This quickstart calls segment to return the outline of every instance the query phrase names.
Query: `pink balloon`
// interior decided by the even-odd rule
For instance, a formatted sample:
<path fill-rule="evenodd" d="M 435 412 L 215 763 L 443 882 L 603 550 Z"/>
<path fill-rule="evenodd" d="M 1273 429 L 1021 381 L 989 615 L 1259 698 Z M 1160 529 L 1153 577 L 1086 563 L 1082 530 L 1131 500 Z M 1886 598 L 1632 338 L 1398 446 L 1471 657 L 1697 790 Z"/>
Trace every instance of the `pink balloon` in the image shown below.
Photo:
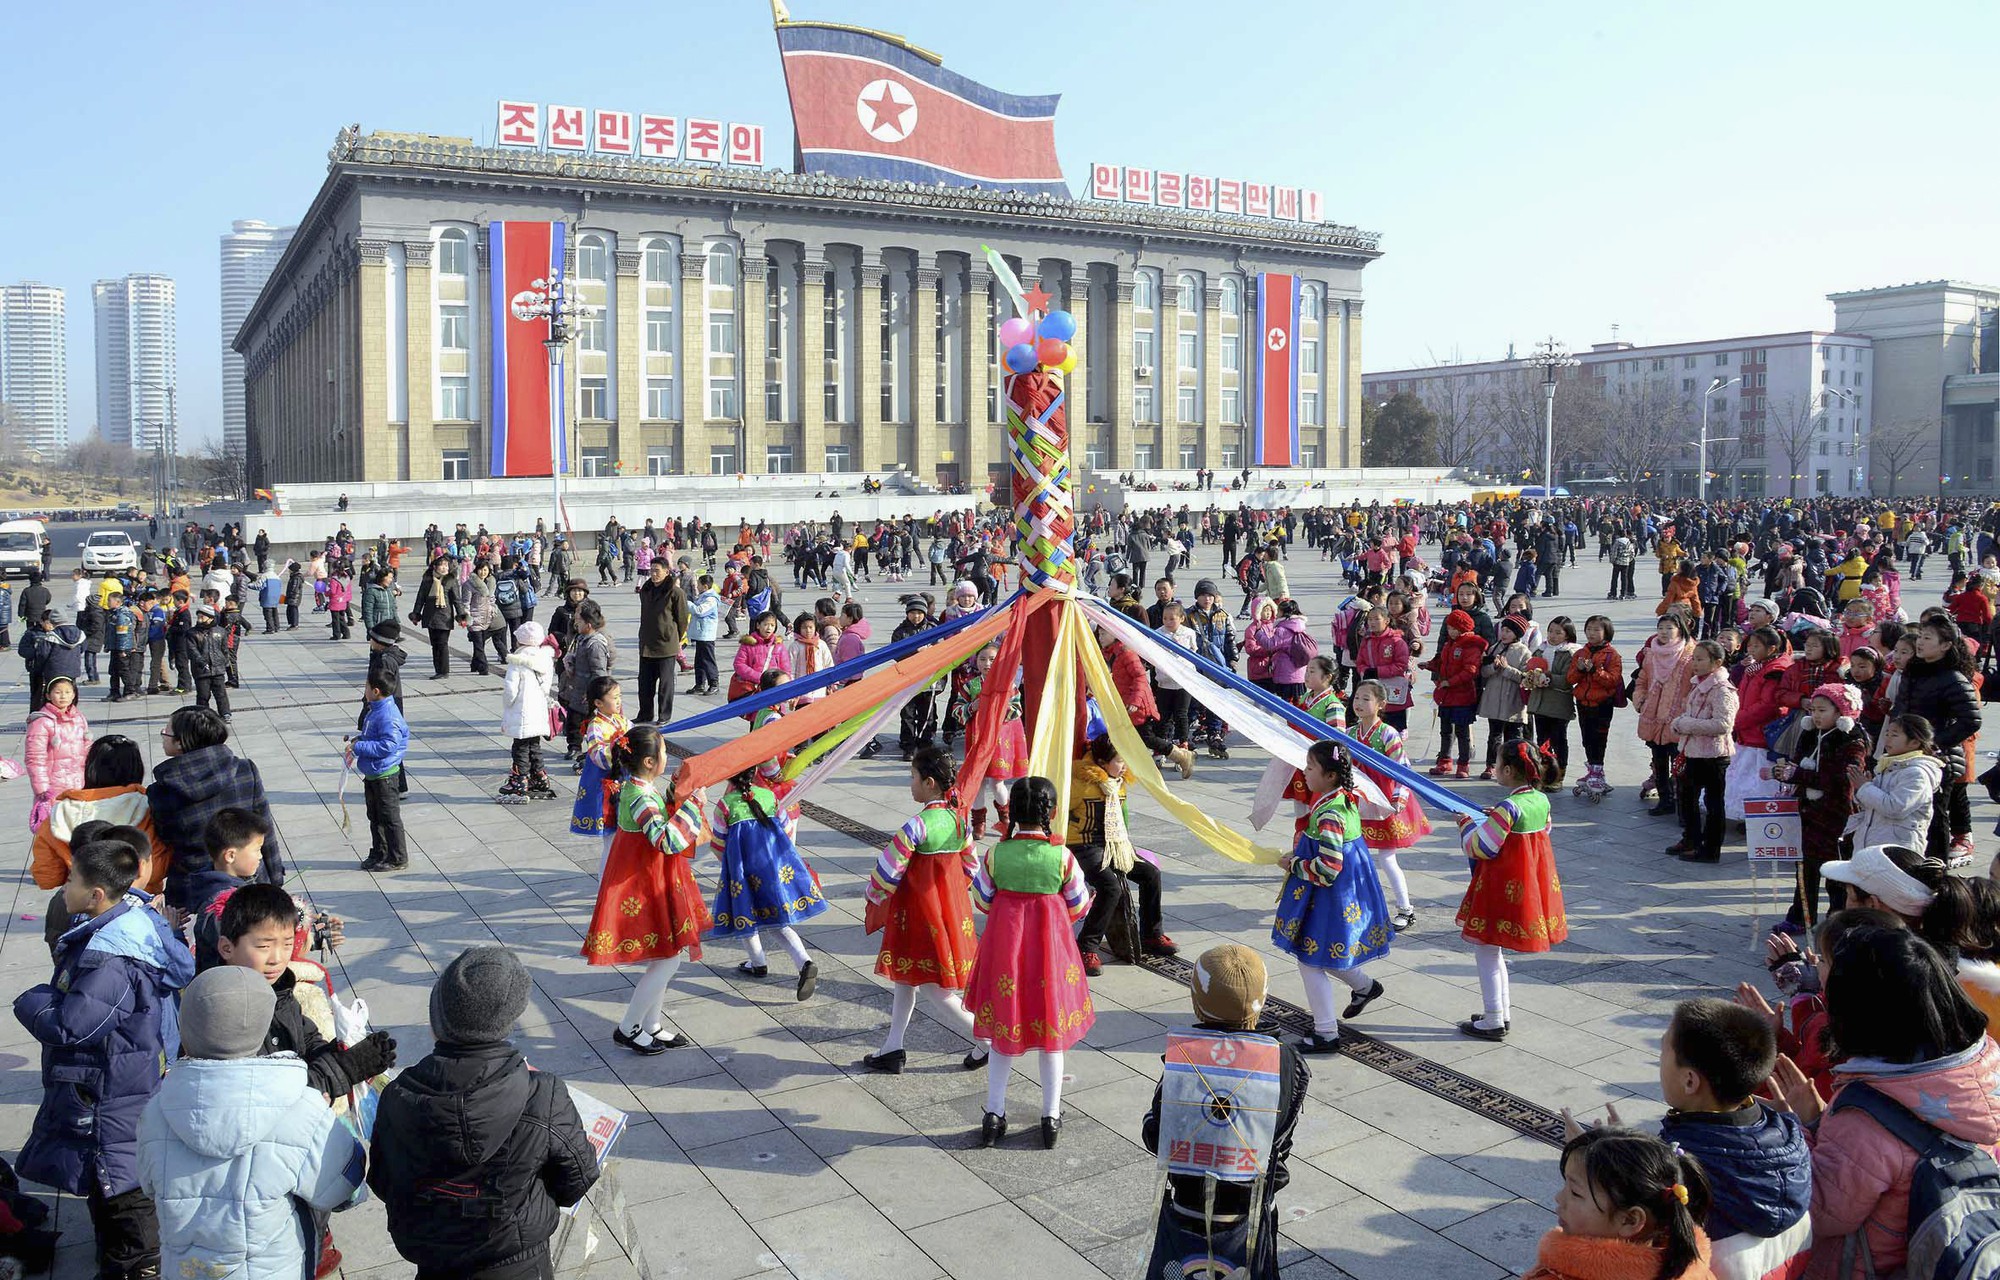
<path fill-rule="evenodd" d="M 1003 322 L 999 327 L 999 338 L 1003 348 L 1035 342 L 1035 328 L 1032 322 L 1023 317 L 1013 317 Z"/>

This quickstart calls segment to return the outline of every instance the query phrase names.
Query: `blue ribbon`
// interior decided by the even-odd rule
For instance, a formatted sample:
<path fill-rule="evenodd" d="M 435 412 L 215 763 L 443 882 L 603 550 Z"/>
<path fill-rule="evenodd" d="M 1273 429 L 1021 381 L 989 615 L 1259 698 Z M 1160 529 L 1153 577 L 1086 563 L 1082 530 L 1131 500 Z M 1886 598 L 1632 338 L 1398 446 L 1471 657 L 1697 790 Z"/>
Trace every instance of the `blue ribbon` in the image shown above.
<path fill-rule="evenodd" d="M 930 628 L 807 677 L 794 679 L 767 691 L 760 691 L 661 727 L 662 735 L 687 732 L 742 717 L 839 682 L 852 680 L 871 669 L 900 659 L 967 628 L 989 615 L 992 610 L 980 610 Z M 998 610 L 1008 609 L 1019 594 L 1019 590 L 993 607 Z"/>

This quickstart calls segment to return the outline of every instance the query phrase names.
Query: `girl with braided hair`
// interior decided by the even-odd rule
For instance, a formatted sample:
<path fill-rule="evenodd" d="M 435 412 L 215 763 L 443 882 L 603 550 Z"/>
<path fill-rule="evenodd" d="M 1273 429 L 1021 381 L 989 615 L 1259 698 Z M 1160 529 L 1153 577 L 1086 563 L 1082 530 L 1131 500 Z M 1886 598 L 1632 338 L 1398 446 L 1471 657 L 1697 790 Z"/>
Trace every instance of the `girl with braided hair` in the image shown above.
<path fill-rule="evenodd" d="M 1457 1025 L 1462 1033 L 1482 1040 L 1503 1041 L 1512 1017 L 1504 951 L 1543 952 L 1567 938 L 1566 918 L 1550 839 L 1550 803 L 1542 788 L 1552 783 L 1557 767 L 1553 754 L 1519 738 L 1504 748 L 1497 775 L 1512 791 L 1477 822 L 1465 815 L 1458 816 L 1460 843 L 1473 868 L 1457 917 L 1464 938 L 1473 944 L 1484 1004 L 1484 1012 Z"/>
<path fill-rule="evenodd" d="M 714 908 L 714 938 L 741 938 L 748 955 L 737 971 L 752 978 L 764 978 L 768 970 L 760 931 L 774 930 L 798 967 L 796 998 L 801 1002 L 811 997 L 817 985 L 818 968 L 793 926 L 824 913 L 828 908 L 817 879 L 794 842 L 795 818 L 780 807 L 775 793 L 758 780 L 760 766 L 752 766 L 733 777 L 714 814 L 712 847 L 722 861 Z"/>

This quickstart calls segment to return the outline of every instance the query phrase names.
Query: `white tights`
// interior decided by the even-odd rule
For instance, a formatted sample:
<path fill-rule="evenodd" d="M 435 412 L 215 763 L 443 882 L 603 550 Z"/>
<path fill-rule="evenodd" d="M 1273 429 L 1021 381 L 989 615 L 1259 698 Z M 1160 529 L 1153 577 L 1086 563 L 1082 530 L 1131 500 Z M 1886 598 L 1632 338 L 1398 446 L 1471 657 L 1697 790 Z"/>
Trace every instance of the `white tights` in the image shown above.
<path fill-rule="evenodd" d="M 1009 803 L 1012 779 L 988 778 L 982 785 L 980 797 L 981 806 L 989 802 L 996 811 Z"/>
<path fill-rule="evenodd" d="M 1396 906 L 1400 910 L 1410 910 L 1412 906 L 1406 877 L 1399 863 L 1397 850 L 1375 851 L 1371 850 L 1372 859 L 1387 881 Z"/>
<path fill-rule="evenodd" d="M 662 1030 L 664 997 L 670 983 L 682 964 L 683 956 L 652 961 L 643 972 L 634 990 L 620 1023 L 622 1029 L 632 1036 L 640 1033 L 657 1034 Z"/>
<path fill-rule="evenodd" d="M 1300 962 L 1297 966 L 1304 986 L 1317 1035 L 1328 1038 L 1337 1036 L 1339 1028 L 1339 1005 L 1335 988 L 1336 980 L 1358 994 L 1372 988 L 1373 982 L 1361 966 L 1333 971 Z"/>
<path fill-rule="evenodd" d="M 944 990 L 936 984 L 926 984 L 920 987 L 900 984 L 892 985 L 892 1014 L 887 1036 L 880 1052 L 887 1054 L 902 1049 L 906 1032 L 921 993 L 931 1008 L 932 1016 L 968 1040 L 976 1042 L 973 1016 L 965 1009 L 959 992 Z"/>
<path fill-rule="evenodd" d="M 1477 1023 L 1488 1029 L 1511 1022 L 1511 1004 L 1509 980 L 1504 950 L 1498 946 L 1476 943 L 1474 949 L 1485 1014 Z"/>
<path fill-rule="evenodd" d="M 1042 1116 L 1060 1118 L 1060 1097 L 1063 1078 L 1064 1055 L 1063 1051 L 1040 1051 L 1039 1073 L 1043 1099 Z M 989 1056 L 986 1110 L 994 1115 L 1005 1116 L 1007 1083 L 1015 1061 L 1022 1055 L 1005 1055 L 994 1048 Z"/>
<path fill-rule="evenodd" d="M 788 926 L 781 926 L 774 930 L 796 965 L 802 969 L 810 960 L 810 954 L 794 929 Z M 744 941 L 750 965 L 763 967 L 767 963 L 761 932 L 753 932 L 745 937 Z"/>

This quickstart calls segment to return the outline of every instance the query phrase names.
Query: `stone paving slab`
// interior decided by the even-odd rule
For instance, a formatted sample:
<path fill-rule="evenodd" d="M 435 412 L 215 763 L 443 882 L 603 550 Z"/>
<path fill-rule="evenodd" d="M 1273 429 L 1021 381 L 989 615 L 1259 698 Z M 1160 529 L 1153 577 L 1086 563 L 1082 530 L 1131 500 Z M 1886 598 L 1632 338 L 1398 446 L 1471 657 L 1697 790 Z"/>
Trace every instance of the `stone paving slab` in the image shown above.
<path fill-rule="evenodd" d="M 297 631 L 246 645 L 232 743 L 261 767 L 298 893 L 347 918 L 349 941 L 330 963 L 413 1061 L 430 1047 L 427 996 L 436 972 L 467 944 L 498 940 L 519 951 L 536 985 L 517 1040 L 534 1063 L 631 1112 L 632 1125 L 585 1211 L 559 1240 L 561 1273 L 574 1276 L 803 1277 L 1136 1277 L 1148 1256 L 1160 1177 L 1138 1140 L 1166 1029 L 1188 1020 L 1185 991 L 1153 970 L 1112 966 L 1093 986 L 1097 1025 L 1066 1057 L 1065 1127 L 1056 1151 L 1039 1149 L 1033 1070 L 1011 1080 L 1015 1129 L 997 1151 L 975 1146 L 986 1078 L 959 1068 L 966 1044 L 918 1010 L 905 1075 L 874 1076 L 858 1060 L 878 1045 L 889 1003 L 858 914 L 875 847 L 807 818 L 800 836 L 834 907 L 802 932 L 823 969 L 817 997 L 799 1005 L 781 949 L 762 982 L 735 973 L 741 949 L 717 943 L 675 979 L 667 1014 L 698 1046 L 638 1059 L 608 1040 L 634 973 L 583 965 L 576 952 L 594 899 L 599 844 L 567 834 L 569 800 L 507 808 L 491 802 L 506 766 L 497 677 L 467 674 L 461 646 L 448 679 L 429 681 L 422 642 L 408 647 L 410 872 L 377 878 L 356 869 L 367 839 L 358 789 L 346 796 L 352 827 L 341 830 L 338 760 L 367 660 L 361 643 L 334 643 L 311 614 Z M 1375 968 L 1388 992 L 1356 1026 L 1384 1043 L 1540 1105 L 1648 1125 L 1658 1120 L 1657 1041 L 1674 1001 L 1761 977 L 1754 924 L 1783 908 L 1784 883 L 1754 881 L 1735 846 L 1719 867 L 1689 867 L 1659 853 L 1678 834 L 1672 821 L 1645 817 L 1635 794 L 1646 760 L 1625 714 L 1613 724 L 1611 774 L 1618 790 L 1600 806 L 1558 795 L 1556 845 L 1570 911 L 1571 942 L 1511 967 L 1517 1019 L 1506 1045 L 1463 1040 L 1452 1026 L 1480 1003 L 1470 955 L 1451 923 L 1464 877 L 1448 822 L 1404 858 L 1420 921 Z M 1555 1151 L 1545 1143 L 1351 1058 L 1317 1059 L 1279 1213 L 1286 1280 L 1481 1280 L 1525 1271 L 1551 1218 Z M 1274 871 L 1224 863 L 1136 797 L 1135 835 L 1162 856 L 1169 930 L 1190 954 L 1225 938 L 1257 946 L 1271 963 L 1273 996 L 1303 1003 L 1297 972 L 1268 946 Z M 15 992 L 47 976 L 40 921 L 49 897 L 27 879 L 25 837 L 0 928 L 0 982 Z M 907 773 L 892 749 L 821 791 L 815 802 L 887 830 L 907 816 Z M 18 1150 L 39 1100 L 37 1049 L 16 1022 L 0 1018 L 0 1149 Z M 1628 652 L 1650 627 L 1651 602 L 1602 602 L 1607 570 L 1587 557 L 1538 615 L 1609 613 Z M 1225 762 L 1202 760 L 1184 792 L 1222 820 L 1243 828 L 1263 758 L 1247 747 Z M 347 1277 L 407 1277 L 372 1202 L 335 1219 Z M 97 732 L 124 732 L 155 755 L 168 697 L 106 707 L 88 687 L 84 704 Z M 90 1275 L 89 1222 L 78 1201 L 58 1197 L 59 1278 Z M 1289 566 L 1318 635 L 1338 589 L 1329 566 L 1305 552 Z M 636 600 L 624 586 L 599 592 L 628 677 L 635 668 Z M 901 587 L 865 585 L 859 597 L 886 635 Z M 1438 727 L 1424 706 L 1413 712 L 1410 757 L 1433 759 Z M 17 667 L 0 661 L 0 696 L 19 725 L 24 693 Z M 24 824 L 29 798 L 23 784 L 0 788 L 0 821 Z M 735 720 L 677 740 L 695 751 L 741 732 Z M 558 747 L 547 755 L 560 790 L 569 790 Z M 1498 788 L 1473 782 L 1458 789 L 1490 803 Z M 787 591 L 787 608 L 809 608 L 816 592 Z M 714 705 L 681 695 L 676 710 Z"/>

